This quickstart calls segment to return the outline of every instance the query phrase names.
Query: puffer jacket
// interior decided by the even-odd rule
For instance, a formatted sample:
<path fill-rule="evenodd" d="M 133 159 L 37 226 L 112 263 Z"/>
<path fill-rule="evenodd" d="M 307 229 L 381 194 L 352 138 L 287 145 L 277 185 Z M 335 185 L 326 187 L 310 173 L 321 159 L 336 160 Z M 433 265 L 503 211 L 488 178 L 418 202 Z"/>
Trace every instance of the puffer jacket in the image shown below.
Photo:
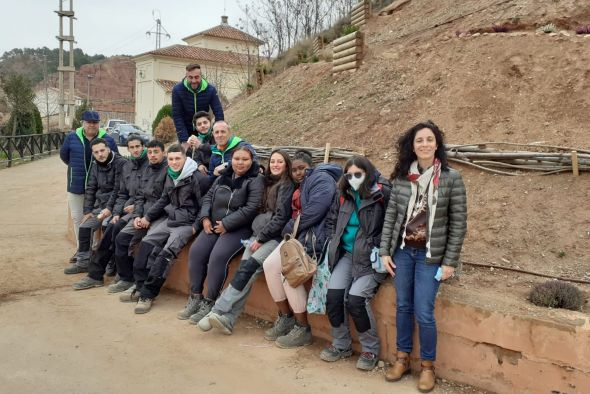
<path fill-rule="evenodd" d="M 123 167 L 121 173 L 118 195 L 113 210 L 113 216 L 118 215 L 120 216 L 124 215 L 124 208 L 135 204 L 135 198 L 139 188 L 142 175 L 149 163 L 146 155 L 139 158 L 129 160 Z"/>
<path fill-rule="evenodd" d="M 226 231 L 230 232 L 246 226 L 250 226 L 252 222 L 259 212 L 262 200 L 264 189 L 264 178 L 259 172 L 259 166 L 257 162 L 253 162 L 252 167 L 242 176 L 233 180 L 234 171 L 230 165 L 215 181 L 203 200 L 203 205 L 199 215 L 199 222 L 201 222 L 206 218 L 210 219 L 214 226 L 217 221 L 221 221 Z"/>
<path fill-rule="evenodd" d="M 67 180 L 67 191 L 76 194 L 84 194 L 87 183 L 91 165 L 93 158 L 89 140 L 84 136 L 82 126 L 66 136 L 63 144 L 60 149 L 60 157 L 64 163 L 68 165 Z M 105 139 L 111 151 L 118 153 L 118 148 L 114 140 L 108 135 L 104 129 L 99 129 L 97 137 Z"/>
<path fill-rule="evenodd" d="M 149 164 L 145 169 L 141 176 L 139 188 L 135 198 L 135 205 L 133 213 L 133 217 L 141 217 L 158 201 L 162 194 L 167 176 L 167 162 L 165 158 L 162 162 L 155 164 Z"/>
<path fill-rule="evenodd" d="M 108 208 L 112 213 L 118 192 L 122 168 L 128 161 L 116 153 L 112 152 L 106 162 L 99 164 L 94 159 L 91 163 L 90 173 L 85 193 L 84 204 L 84 214 L 92 213 L 94 210 Z"/>
<path fill-rule="evenodd" d="M 467 215 L 466 190 L 460 174 L 452 169 L 442 171 L 439 179 L 438 198 L 432 231 L 428 236 L 430 240 L 430 247 L 431 257 L 425 259 L 427 263 L 448 265 L 454 267 L 458 266 L 462 246 L 467 227 Z M 394 256 L 405 220 L 406 213 L 411 195 L 411 183 L 405 178 L 396 178 L 393 182 L 392 192 L 385 216 L 380 247 L 380 255 Z"/>
<path fill-rule="evenodd" d="M 325 220 L 334 201 L 337 197 L 336 186 L 336 182 L 342 175 L 342 167 L 332 164 L 320 164 L 314 168 L 306 170 L 306 175 L 300 186 L 301 194 L 300 193 L 301 212 L 297 238 L 304 246 L 308 254 L 313 257 L 319 258 L 321 254 L 325 249 L 326 242 L 329 238 L 325 226 Z M 283 230 L 283 236 L 292 233 L 295 220 L 291 219 L 287 224 Z"/>
<path fill-rule="evenodd" d="M 272 240 L 280 240 L 282 230 L 286 224 L 291 218 L 292 210 L 291 203 L 293 193 L 295 189 L 295 184 L 290 180 L 284 180 L 286 181 L 281 181 L 277 184 L 270 187 L 270 191 L 276 193 L 276 197 L 271 207 L 269 203 L 264 209 L 263 215 L 267 213 L 272 214 L 270 218 L 256 234 L 256 240 L 262 243 Z"/>
<path fill-rule="evenodd" d="M 374 247 L 379 248 L 381 241 L 381 234 L 385 212 L 391 191 L 391 183 L 382 177 L 374 186 L 370 197 L 361 201 L 360 207 L 356 207 L 355 199 L 349 188 L 347 195 L 337 199 L 332 206 L 326 225 L 331 234 L 331 239 L 328 252 L 328 261 L 330 270 L 334 269 L 343 254 L 343 249 L 341 243 L 344 232 L 354 211 L 358 211 L 359 227 L 355 237 L 352 255 L 352 275 L 354 279 L 365 275 L 376 274 L 372 267 L 370 259 L 371 252 Z"/>
<path fill-rule="evenodd" d="M 149 209 L 145 215 L 148 221 L 152 222 L 167 213 L 168 223 L 168 227 L 195 226 L 196 221 L 202 201 L 202 196 L 208 185 L 208 179 L 197 170 L 197 164 L 191 158 L 187 158 L 178 179 L 174 180 L 169 175 L 167 176 L 162 194 L 159 200 Z"/>
<path fill-rule="evenodd" d="M 186 79 L 175 85 L 172 91 L 172 106 L 173 118 L 179 142 L 186 142 L 190 133 L 193 131 L 193 117 L 196 112 L 201 111 L 209 112 L 212 109 L 216 121 L 224 120 L 224 112 L 215 87 L 202 78 L 200 88 L 194 91 Z"/>

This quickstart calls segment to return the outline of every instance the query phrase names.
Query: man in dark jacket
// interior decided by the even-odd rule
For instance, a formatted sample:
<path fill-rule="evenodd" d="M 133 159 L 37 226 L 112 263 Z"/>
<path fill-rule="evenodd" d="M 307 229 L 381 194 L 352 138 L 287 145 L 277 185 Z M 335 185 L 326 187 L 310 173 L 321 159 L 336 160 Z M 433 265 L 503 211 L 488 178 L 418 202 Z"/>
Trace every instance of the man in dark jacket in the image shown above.
<path fill-rule="evenodd" d="M 118 149 L 115 142 L 111 137 L 107 135 L 105 130 L 99 127 L 100 118 L 98 113 L 94 111 L 87 111 L 82 114 L 83 125 L 79 128 L 67 135 L 60 150 L 60 156 L 63 162 L 68 165 L 67 180 L 68 204 L 71 218 L 73 222 L 76 240 L 78 240 L 78 235 L 79 227 L 82 221 L 85 190 L 90 170 L 92 155 L 90 144 L 95 138 L 102 138 L 107 142 L 110 149 L 114 152 L 118 153 Z"/>
<path fill-rule="evenodd" d="M 141 177 L 148 163 L 147 156 L 147 150 L 144 146 L 143 140 L 137 135 L 130 135 L 127 141 L 127 148 L 130 154 L 130 160 L 125 163 L 122 168 L 119 179 L 119 185 L 117 197 L 112 212 L 112 218 L 107 226 L 97 250 L 90 262 L 88 272 L 88 276 L 73 285 L 74 289 L 79 290 L 102 286 L 103 284 L 103 277 L 114 251 L 113 243 L 115 238 L 131 219 L 134 209 L 134 202 L 139 186 Z M 120 291 L 127 290 L 125 288 Z"/>
<path fill-rule="evenodd" d="M 138 253 L 134 262 L 134 275 L 139 275 L 140 279 L 136 281 L 136 292 L 139 291 L 139 299 L 134 313 L 147 313 L 151 308 L 153 300 L 159 293 L 174 259 L 194 234 L 200 225 L 197 219 L 203 196 L 207 191 L 209 184 L 207 177 L 198 171 L 196 162 L 186 156 L 184 148 L 179 143 L 169 147 L 167 154 L 168 167 L 166 180 L 161 198 L 150 208 L 138 222 L 140 226 L 145 228 L 150 227 L 154 221 L 167 214 L 167 218 L 156 226 L 150 229 L 140 244 Z M 141 281 L 141 270 L 146 270 L 150 266 L 148 275 L 143 274 L 145 282 Z M 129 302 L 134 298 L 130 297 Z"/>
<path fill-rule="evenodd" d="M 201 67 L 197 64 L 191 64 L 186 67 L 186 76 L 182 81 L 175 85 L 172 91 L 172 104 L 173 118 L 179 142 L 182 143 L 185 150 L 188 146 L 187 141 L 189 136 L 193 130 L 193 118 L 196 113 L 200 111 L 204 111 L 208 112 L 212 110 L 216 121 L 223 120 L 224 116 L 223 109 L 217 93 L 216 88 L 201 77 Z"/>
<path fill-rule="evenodd" d="M 235 148 L 245 146 L 254 154 L 253 160 L 256 161 L 257 159 L 254 148 L 247 142 L 243 140 L 238 136 L 232 135 L 230 127 L 228 123 L 224 121 L 216 121 L 213 127 L 213 136 L 216 144 L 211 146 L 211 155 L 209 165 L 209 178 L 212 183 L 226 167 L 230 164 Z"/>
<path fill-rule="evenodd" d="M 94 159 L 91 164 L 84 200 L 83 217 L 79 230 L 77 258 L 76 263 L 64 270 L 64 274 L 73 274 L 87 272 L 91 253 L 91 244 L 93 233 L 104 221 L 105 226 L 112 214 L 119 187 L 119 181 L 121 170 L 126 160 L 110 150 L 106 141 L 101 138 L 96 138 L 90 144 Z"/>

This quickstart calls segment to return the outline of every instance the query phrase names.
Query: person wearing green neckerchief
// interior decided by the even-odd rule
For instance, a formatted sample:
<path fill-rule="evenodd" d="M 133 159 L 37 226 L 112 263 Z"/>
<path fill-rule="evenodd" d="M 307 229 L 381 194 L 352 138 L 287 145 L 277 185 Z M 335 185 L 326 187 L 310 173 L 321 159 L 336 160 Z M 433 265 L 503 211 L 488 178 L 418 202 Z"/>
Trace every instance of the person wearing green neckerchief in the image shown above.
<path fill-rule="evenodd" d="M 224 120 L 224 112 L 216 88 L 204 78 L 201 73 L 201 67 L 197 64 L 189 64 L 186 68 L 186 74 L 182 81 L 175 85 L 172 91 L 172 114 L 178 138 L 179 143 L 183 144 L 184 150 L 188 149 L 188 145 L 187 141 L 193 130 L 193 115 L 200 111 L 208 112 L 212 111 L 216 121 Z"/>
<path fill-rule="evenodd" d="M 193 118 L 193 123 L 195 131 L 189 136 L 188 141 L 187 157 L 190 157 L 197 162 L 199 171 L 204 175 L 208 175 L 208 168 L 211 156 L 211 145 L 215 144 L 215 141 L 213 137 L 212 123 L 211 122 L 212 119 L 210 114 L 204 111 L 198 111 Z"/>

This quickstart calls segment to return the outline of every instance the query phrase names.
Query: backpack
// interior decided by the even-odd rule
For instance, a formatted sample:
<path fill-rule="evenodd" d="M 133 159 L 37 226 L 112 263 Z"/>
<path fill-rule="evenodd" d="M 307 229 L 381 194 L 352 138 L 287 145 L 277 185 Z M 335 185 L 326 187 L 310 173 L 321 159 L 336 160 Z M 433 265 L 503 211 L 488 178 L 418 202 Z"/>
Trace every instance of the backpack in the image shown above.
<path fill-rule="evenodd" d="M 306 252 L 304 247 L 297 239 L 297 232 L 300 220 L 300 214 L 295 222 L 292 234 L 285 234 L 284 241 L 280 247 L 282 275 L 283 275 L 291 287 L 295 288 L 308 281 L 314 275 L 317 270 L 317 261 L 309 256 Z"/>

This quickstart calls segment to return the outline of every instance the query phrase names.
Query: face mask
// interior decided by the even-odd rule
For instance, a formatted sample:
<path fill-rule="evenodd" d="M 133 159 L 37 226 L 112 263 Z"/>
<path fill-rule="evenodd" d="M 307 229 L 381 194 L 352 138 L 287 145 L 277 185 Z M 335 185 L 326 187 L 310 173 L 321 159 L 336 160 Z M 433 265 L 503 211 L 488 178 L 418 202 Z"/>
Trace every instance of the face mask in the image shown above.
<path fill-rule="evenodd" d="M 351 187 L 356 191 L 358 190 L 365 179 L 365 174 L 361 173 L 358 176 L 359 172 L 354 174 L 345 174 L 346 178 L 348 181 Z"/>

